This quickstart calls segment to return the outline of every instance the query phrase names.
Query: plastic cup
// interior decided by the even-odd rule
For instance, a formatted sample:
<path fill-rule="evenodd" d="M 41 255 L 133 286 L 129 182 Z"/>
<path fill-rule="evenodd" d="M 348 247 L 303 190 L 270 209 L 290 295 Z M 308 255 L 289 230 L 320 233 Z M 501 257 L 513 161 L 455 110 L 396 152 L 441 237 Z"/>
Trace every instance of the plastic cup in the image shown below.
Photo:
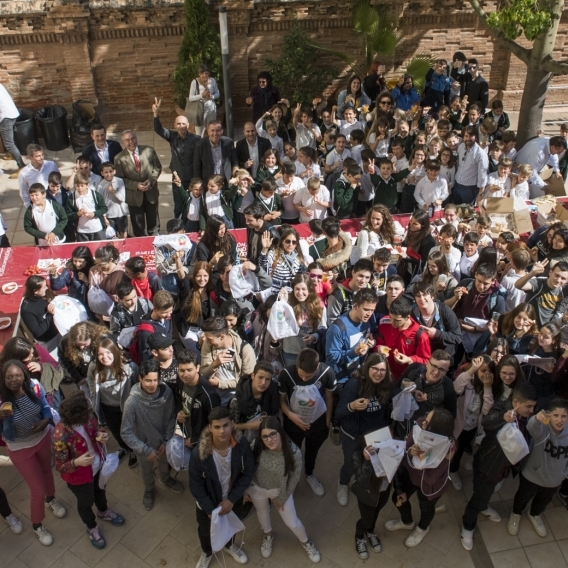
<path fill-rule="evenodd" d="M 0 409 L 11 413 L 10 414 L 14 413 L 13 412 L 13 407 L 11 402 L 5 402 L 7 403 L 3 403 L 1 407 L 0 405 Z"/>
<path fill-rule="evenodd" d="M 548 411 L 543 411 L 543 424 L 547 425 L 551 423 L 550 422 L 552 417 L 552 412 Z"/>
<path fill-rule="evenodd" d="M 96 435 L 96 440 L 97 442 L 101 442 L 103 441 L 103 437 L 107 434 L 106 433 L 105 431 L 98 431 Z"/>

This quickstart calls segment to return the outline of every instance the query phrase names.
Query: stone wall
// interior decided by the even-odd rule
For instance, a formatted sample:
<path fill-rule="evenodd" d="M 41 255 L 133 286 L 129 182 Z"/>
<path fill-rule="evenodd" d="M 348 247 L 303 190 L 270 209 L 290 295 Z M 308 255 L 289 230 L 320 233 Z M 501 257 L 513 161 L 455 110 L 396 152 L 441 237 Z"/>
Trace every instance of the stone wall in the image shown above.
<path fill-rule="evenodd" d="M 184 25 L 183 2 L 178 0 L 0 0 L 0 80 L 9 90 L 20 107 L 35 109 L 48 104 L 62 104 L 70 110 L 73 100 L 86 99 L 96 103 L 106 125 L 113 131 L 128 127 L 151 129 L 150 106 L 154 96 L 163 97 L 164 119 L 174 119 L 174 89 L 170 79 L 175 67 Z M 333 0 L 300 2 L 292 0 L 269 1 L 229 0 L 227 5 L 230 30 L 232 92 L 235 121 L 238 126 L 249 116 L 244 100 L 259 71 L 264 69 L 264 57 L 278 57 L 284 37 L 294 21 L 299 22 L 321 45 L 346 51 L 361 64 L 363 60 L 362 48 L 351 28 L 350 3 Z M 415 52 L 427 52 L 448 58 L 458 49 L 481 62 L 493 94 L 504 98 L 507 108 L 518 109 L 525 75 L 524 65 L 491 39 L 472 12 L 467 0 L 414 0 L 393 4 L 404 20 L 407 29 L 404 42 L 395 62 L 397 74 L 404 68 L 404 63 Z M 547 101 L 548 105 L 566 103 L 567 77 L 554 78 Z M 558 54 L 568 58 L 568 10 L 562 20 L 557 42 Z M 345 68 L 332 87 L 332 92 L 344 86 L 349 69 Z M 217 23 L 217 5 L 211 3 L 211 21 Z M 321 61 L 332 63 L 331 56 L 324 55 Z M 334 60 L 335 68 L 341 68 L 340 61 Z"/>

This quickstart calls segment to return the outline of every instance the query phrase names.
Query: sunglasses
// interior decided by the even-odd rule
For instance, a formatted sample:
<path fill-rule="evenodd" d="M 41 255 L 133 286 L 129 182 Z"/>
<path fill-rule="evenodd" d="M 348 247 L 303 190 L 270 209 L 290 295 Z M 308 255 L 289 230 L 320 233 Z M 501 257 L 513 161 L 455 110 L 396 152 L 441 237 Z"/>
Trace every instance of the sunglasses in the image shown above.
<path fill-rule="evenodd" d="M 323 278 L 323 274 L 321 274 L 309 273 L 309 277 L 313 279 L 321 280 Z"/>
<path fill-rule="evenodd" d="M 392 106 L 392 102 L 390 101 L 380 101 L 379 105 L 385 105 Z"/>
<path fill-rule="evenodd" d="M 295 240 L 287 239 L 283 241 L 285 245 L 286 244 L 295 244 L 293 245 L 297 244 L 297 240 Z"/>

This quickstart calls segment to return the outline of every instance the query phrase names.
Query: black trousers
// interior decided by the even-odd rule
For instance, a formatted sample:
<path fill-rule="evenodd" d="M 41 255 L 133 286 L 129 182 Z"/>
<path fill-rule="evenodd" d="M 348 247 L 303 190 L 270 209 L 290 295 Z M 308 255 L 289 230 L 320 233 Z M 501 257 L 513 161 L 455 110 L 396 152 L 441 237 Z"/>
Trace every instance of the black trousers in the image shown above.
<path fill-rule="evenodd" d="M 460 462 L 464 453 L 466 448 L 474 441 L 477 432 L 477 428 L 474 428 L 470 430 L 463 430 L 459 436 L 457 440 L 457 449 L 451 461 L 450 468 L 450 472 L 454 473 L 458 471 L 460 466 Z"/>
<path fill-rule="evenodd" d="M 385 506 L 388 501 L 390 490 L 390 484 L 386 491 L 381 492 L 379 496 L 379 502 L 375 507 L 365 504 L 358 500 L 358 505 L 360 513 L 360 518 L 356 524 L 356 538 L 361 539 L 365 538 L 365 533 L 374 533 L 377 519 L 381 509 Z"/>
<path fill-rule="evenodd" d="M 211 520 L 207 514 L 203 510 L 196 506 L 196 517 L 198 525 L 198 536 L 202 550 L 207 556 L 211 556 L 213 554 L 211 542 Z M 225 546 L 225 548 L 229 548 L 234 542 L 234 537 Z"/>
<path fill-rule="evenodd" d="M 8 238 L 6 234 L 5 234 L 0 237 L 0 248 L 10 248 L 10 246 L 11 246 Z"/>
<path fill-rule="evenodd" d="M 76 242 L 92 242 L 97 241 L 106 240 L 106 235 L 104 230 L 102 230 L 92 233 L 84 233 L 76 232 L 75 236 Z"/>
<path fill-rule="evenodd" d="M 5 493 L 3 489 L 0 486 L 0 515 L 5 518 L 7 518 L 12 512 L 10 507 Z"/>
<path fill-rule="evenodd" d="M 550 503 L 559 487 L 548 488 L 540 486 L 528 480 L 520 473 L 520 484 L 514 498 L 513 509 L 513 513 L 521 515 L 524 510 L 532 498 L 530 513 L 531 516 L 538 516 L 544 512 L 546 508 Z"/>
<path fill-rule="evenodd" d="M 122 412 L 120 408 L 121 407 L 109 406 L 101 402 L 101 409 L 104 415 L 107 425 L 113 436 L 121 448 L 129 452 L 132 451 L 122 439 L 120 433 L 122 418 Z"/>
<path fill-rule="evenodd" d="M 328 434 L 328 429 L 326 423 L 326 416 L 325 414 L 312 423 L 309 430 L 303 430 L 298 427 L 285 416 L 283 424 L 284 429 L 292 441 L 301 449 L 303 440 L 305 440 L 305 445 L 304 468 L 306 476 L 312 475 L 314 470 L 317 456 L 319 450 L 327 438 Z"/>
<path fill-rule="evenodd" d="M 77 509 L 81 519 L 89 529 L 93 529 L 97 524 L 95 513 L 93 511 L 93 504 L 97 506 L 98 511 L 102 513 L 106 511 L 108 507 L 105 490 L 99 488 L 99 471 L 92 482 L 79 485 L 74 485 L 67 483 L 67 485 L 71 491 L 77 498 Z"/>
<path fill-rule="evenodd" d="M 183 207 L 184 201 L 182 190 L 176 185 L 172 181 L 172 193 L 174 205 L 174 218 L 180 218 L 182 214 Z M 181 180 L 183 190 L 188 191 L 190 180 Z"/>
<path fill-rule="evenodd" d="M 476 527 L 478 515 L 488 507 L 490 499 L 494 492 L 496 486 L 498 482 L 489 479 L 478 471 L 474 462 L 473 489 L 473 494 L 467 505 L 462 518 L 463 526 L 467 531 L 473 531 Z"/>
<path fill-rule="evenodd" d="M 407 525 L 413 523 L 412 508 L 410 502 L 410 498 L 415 492 L 417 493 L 421 515 L 418 525 L 422 530 L 426 530 L 434 519 L 436 504 L 443 493 L 434 499 L 430 499 L 424 495 L 421 489 L 413 484 L 407 470 L 402 466 L 397 473 L 400 477 L 400 484 L 403 491 L 407 495 L 407 500 L 398 508 L 400 513 L 402 522 Z M 393 493 L 392 501 L 396 505 L 398 495 Z"/>
<path fill-rule="evenodd" d="M 186 233 L 199 232 L 200 228 L 199 221 L 192 221 L 188 219 L 183 219 L 184 225 L 184 229 Z"/>
<path fill-rule="evenodd" d="M 147 235 L 157 236 L 160 229 L 159 210 L 159 206 L 158 202 L 154 203 L 150 203 L 147 198 L 146 193 L 144 193 L 142 206 L 137 206 L 129 205 L 130 215 L 134 237 L 149 236 Z"/>

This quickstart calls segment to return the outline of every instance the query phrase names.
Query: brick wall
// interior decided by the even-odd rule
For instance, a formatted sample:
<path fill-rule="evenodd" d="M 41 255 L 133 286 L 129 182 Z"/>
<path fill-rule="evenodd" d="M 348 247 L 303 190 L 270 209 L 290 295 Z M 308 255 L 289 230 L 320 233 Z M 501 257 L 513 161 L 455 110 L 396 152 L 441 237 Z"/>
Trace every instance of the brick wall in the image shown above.
<path fill-rule="evenodd" d="M 165 121 L 173 119 L 174 90 L 171 80 L 183 34 L 183 4 L 181 0 L 88 0 L 78 3 L 71 0 L 0 0 L 0 80 L 9 90 L 20 107 L 36 109 L 47 104 L 62 104 L 70 110 L 72 101 L 82 98 L 95 102 L 108 129 L 119 131 L 127 127 L 151 129 L 150 106 L 154 96 L 162 96 Z M 235 121 L 238 126 L 250 115 L 243 102 L 259 71 L 265 69 L 264 58 L 278 58 L 284 37 L 294 21 L 299 22 L 313 38 L 326 47 L 347 51 L 361 65 L 364 59 L 361 45 L 351 28 L 349 3 L 332 0 L 308 2 L 227 0 L 230 35 L 232 92 Z M 493 43 L 489 35 L 479 24 L 466 0 L 414 0 L 393 4 L 406 25 L 405 39 L 396 58 L 392 72 L 401 73 L 405 63 L 415 52 L 426 52 L 450 58 L 454 51 L 460 50 L 481 62 L 493 95 L 503 97 L 508 108 L 518 110 L 525 76 L 525 66 L 499 45 Z M 557 77 L 553 81 L 546 104 L 565 103 L 568 77 Z M 557 43 L 557 56 L 568 57 L 568 11 L 562 18 Z M 344 87 L 349 70 L 328 55 L 322 55 L 322 62 L 332 64 L 342 72 L 330 89 L 331 93 Z M 217 4 L 211 4 L 211 22 L 217 22 Z M 486 9 L 491 10 L 494 3 L 486 2 Z"/>

